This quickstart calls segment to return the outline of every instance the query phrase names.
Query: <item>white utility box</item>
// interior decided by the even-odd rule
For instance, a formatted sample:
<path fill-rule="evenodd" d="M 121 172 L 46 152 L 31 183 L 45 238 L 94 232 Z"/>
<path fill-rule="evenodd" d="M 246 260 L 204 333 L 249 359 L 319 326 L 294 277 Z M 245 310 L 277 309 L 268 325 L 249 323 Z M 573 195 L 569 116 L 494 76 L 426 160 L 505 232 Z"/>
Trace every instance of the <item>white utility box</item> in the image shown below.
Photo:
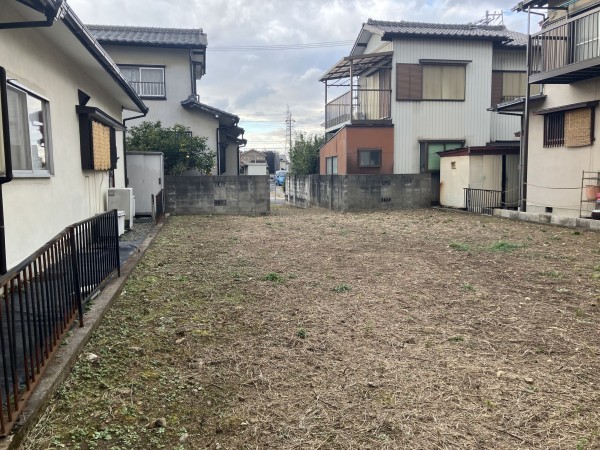
<path fill-rule="evenodd" d="M 109 210 L 117 209 L 119 211 L 124 211 L 125 215 L 124 218 L 125 224 L 125 228 L 129 229 L 133 227 L 133 221 L 135 214 L 135 199 L 132 188 L 108 188 L 108 198 L 107 205 Z"/>
<path fill-rule="evenodd" d="M 127 152 L 126 156 L 127 162 L 127 172 L 128 184 L 133 190 L 136 199 L 135 214 L 142 216 L 150 216 L 153 214 L 152 201 L 152 196 L 158 194 L 164 187 L 164 170 L 163 153 L 159 152 Z"/>
<path fill-rule="evenodd" d="M 125 211 L 117 211 L 118 227 L 118 235 L 121 236 L 125 233 Z"/>

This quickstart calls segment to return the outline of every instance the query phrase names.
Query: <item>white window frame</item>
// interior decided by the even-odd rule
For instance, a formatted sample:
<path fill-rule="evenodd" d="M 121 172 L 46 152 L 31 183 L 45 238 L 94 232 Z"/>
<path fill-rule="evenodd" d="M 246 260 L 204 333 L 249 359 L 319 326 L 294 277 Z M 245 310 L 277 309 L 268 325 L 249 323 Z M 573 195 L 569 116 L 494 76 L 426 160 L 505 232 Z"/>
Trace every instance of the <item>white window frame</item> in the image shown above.
<path fill-rule="evenodd" d="M 14 178 L 48 178 L 54 175 L 53 154 L 52 147 L 50 109 L 50 102 L 46 97 L 28 88 L 15 80 L 8 80 L 7 86 L 7 90 L 12 90 L 20 92 L 26 95 L 38 99 L 42 104 L 44 143 L 46 162 L 46 168 L 44 169 L 15 169 L 13 164 L 12 173 Z M 12 113 L 9 110 L 9 122 Z M 31 152 L 31 141 L 28 146 Z M 11 147 L 9 151 L 13 152 Z M 32 139 L 29 134 L 29 139 Z M 31 160 L 32 155 L 29 156 Z"/>
<path fill-rule="evenodd" d="M 338 158 L 337 156 L 334 156 L 330 157 L 326 157 L 326 174 L 331 175 L 337 175 L 338 173 Z"/>
<path fill-rule="evenodd" d="M 139 96 L 144 99 L 166 99 L 166 72 L 164 66 L 152 66 L 129 64 L 120 64 L 119 67 L 121 69 L 137 69 L 139 74 L 139 82 L 132 82 L 127 80 L 134 89 Z M 162 92 L 155 94 L 150 93 L 150 94 L 143 92 L 141 84 L 137 87 L 130 83 L 145 83 L 142 80 L 142 70 L 160 70 L 162 73 L 162 81 L 156 83 L 162 83 Z"/>

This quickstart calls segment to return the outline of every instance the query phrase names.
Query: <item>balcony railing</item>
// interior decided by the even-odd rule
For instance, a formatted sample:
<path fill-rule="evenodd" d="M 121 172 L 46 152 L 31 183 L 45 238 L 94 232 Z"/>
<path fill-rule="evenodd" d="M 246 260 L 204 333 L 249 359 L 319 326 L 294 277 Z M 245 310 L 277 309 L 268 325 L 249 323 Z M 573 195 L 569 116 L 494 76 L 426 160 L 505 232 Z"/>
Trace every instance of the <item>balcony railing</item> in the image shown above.
<path fill-rule="evenodd" d="M 348 92 L 333 100 L 326 105 L 326 115 L 325 128 L 328 129 L 340 125 L 348 123 L 368 122 L 389 121 L 391 117 L 391 90 L 373 89 L 362 89 L 358 88 Z"/>
<path fill-rule="evenodd" d="M 530 82 L 543 81 L 554 77 L 556 82 L 567 83 L 600 75 L 600 70 L 596 70 L 600 63 L 600 7 L 584 14 L 576 16 L 570 19 L 561 21 L 531 36 L 531 55 Z"/>
<path fill-rule="evenodd" d="M 131 81 L 130 84 L 136 92 L 140 97 L 149 97 L 164 98 L 166 95 L 165 82 L 135 82 Z"/>
<path fill-rule="evenodd" d="M 77 318 L 83 326 L 83 304 L 90 299 L 115 271 L 119 272 L 119 254 L 117 220 L 117 211 L 113 210 L 69 227 L 17 267 L 0 277 L 0 435 L 5 436 L 9 433 L 46 367 L 69 329 Z"/>

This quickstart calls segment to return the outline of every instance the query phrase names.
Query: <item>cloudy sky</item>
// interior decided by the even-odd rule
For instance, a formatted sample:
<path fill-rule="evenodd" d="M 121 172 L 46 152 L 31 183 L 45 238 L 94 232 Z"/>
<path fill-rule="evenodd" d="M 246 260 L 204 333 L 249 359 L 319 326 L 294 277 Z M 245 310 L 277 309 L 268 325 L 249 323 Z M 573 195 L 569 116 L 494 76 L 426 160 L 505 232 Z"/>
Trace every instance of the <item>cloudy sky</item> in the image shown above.
<path fill-rule="evenodd" d="M 288 105 L 292 115 L 294 132 L 321 132 L 324 119 L 324 85 L 318 81 L 318 77 L 349 52 L 364 22 L 369 18 L 398 21 L 402 20 L 447 23 L 465 23 L 480 20 L 488 11 L 504 11 L 504 24 L 520 32 L 526 30 L 526 14 L 510 13 L 517 0 L 197 0 L 67 0 L 84 23 L 167 27 L 202 28 L 208 37 L 207 73 L 198 86 L 202 102 L 231 112 L 241 117 L 241 126 L 245 128 L 248 148 L 281 150 L 285 148 L 286 112 Z M 277 49 L 272 46 L 288 46 L 297 44 L 318 44 L 299 49 Z M 260 46 L 260 49 L 242 49 L 249 46 Z"/>

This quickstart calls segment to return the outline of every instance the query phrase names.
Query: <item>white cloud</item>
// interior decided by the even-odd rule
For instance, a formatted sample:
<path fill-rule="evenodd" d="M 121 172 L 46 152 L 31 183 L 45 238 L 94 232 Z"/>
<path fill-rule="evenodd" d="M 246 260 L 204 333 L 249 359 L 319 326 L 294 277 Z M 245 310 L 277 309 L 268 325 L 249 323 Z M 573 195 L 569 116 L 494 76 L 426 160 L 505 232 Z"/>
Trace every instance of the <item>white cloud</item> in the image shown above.
<path fill-rule="evenodd" d="M 210 48 L 228 46 L 291 44 L 355 40 L 363 23 L 369 18 L 384 20 L 400 20 L 453 23 L 465 23 L 481 19 L 487 10 L 510 10 L 517 0 L 234 0 L 95 0 L 69 0 L 70 5 L 85 23 L 192 28 L 202 28 L 208 35 L 207 73 L 198 85 L 202 101 L 241 116 L 241 126 L 246 127 L 250 147 L 263 148 L 284 147 L 286 110 L 288 105 L 293 114 L 295 129 L 316 132 L 323 131 L 319 126 L 324 120 L 324 88 L 317 78 L 348 52 L 352 46 L 280 51 L 251 51 L 237 52 L 215 51 Z M 525 15 L 507 14 L 505 22 L 520 31 L 525 30 Z"/>

